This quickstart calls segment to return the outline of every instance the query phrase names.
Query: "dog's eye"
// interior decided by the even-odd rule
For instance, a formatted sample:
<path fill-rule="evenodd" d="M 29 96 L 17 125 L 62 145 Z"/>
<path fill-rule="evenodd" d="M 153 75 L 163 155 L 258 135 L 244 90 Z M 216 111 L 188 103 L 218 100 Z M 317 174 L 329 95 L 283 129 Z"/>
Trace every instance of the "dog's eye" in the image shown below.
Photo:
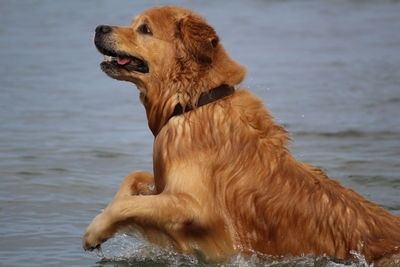
<path fill-rule="evenodd" d="M 139 26 L 138 31 L 141 33 L 145 34 L 152 35 L 152 33 L 148 25 L 147 24 L 143 24 Z"/>

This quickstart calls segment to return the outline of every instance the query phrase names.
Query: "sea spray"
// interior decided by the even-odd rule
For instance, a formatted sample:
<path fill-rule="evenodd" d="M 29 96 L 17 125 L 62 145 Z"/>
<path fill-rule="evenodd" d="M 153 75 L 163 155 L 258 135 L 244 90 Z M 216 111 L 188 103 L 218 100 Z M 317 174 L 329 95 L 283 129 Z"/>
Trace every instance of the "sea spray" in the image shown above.
<path fill-rule="evenodd" d="M 253 255 L 249 257 L 239 254 L 232 257 L 228 262 L 221 264 L 217 264 L 205 263 L 201 257 L 192 256 L 179 253 L 171 249 L 165 249 L 147 243 L 139 233 L 135 232 L 127 234 L 119 234 L 102 245 L 102 249 L 95 252 L 96 256 L 100 261 L 96 262 L 102 266 L 180 266 L 194 266 L 198 267 L 202 266 L 221 267 L 311 267 L 374 267 L 374 265 L 368 263 L 363 255 L 355 251 L 350 251 L 357 262 L 349 260 L 342 260 L 334 257 L 305 255 L 303 256 L 288 256 L 279 257 L 261 256 Z"/>

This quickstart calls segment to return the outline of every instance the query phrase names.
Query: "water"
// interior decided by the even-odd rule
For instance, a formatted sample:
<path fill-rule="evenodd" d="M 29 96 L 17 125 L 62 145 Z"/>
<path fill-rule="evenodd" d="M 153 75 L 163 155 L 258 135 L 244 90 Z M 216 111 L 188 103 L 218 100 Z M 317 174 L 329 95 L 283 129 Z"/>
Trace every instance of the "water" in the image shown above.
<path fill-rule="evenodd" d="M 105 266 L 202 264 L 195 259 L 146 246 L 141 239 L 122 236 L 107 242 L 101 255 L 83 253 L 81 246 L 81 237 L 90 220 L 110 201 L 123 177 L 133 170 L 151 170 L 152 137 L 146 123 L 144 110 L 138 100 L 138 93 L 134 86 L 107 78 L 98 67 L 101 57 L 92 44 L 94 29 L 98 24 L 128 24 L 133 16 L 151 6 L 162 4 L 162 1 L 72 1 L 28 0 L 20 1 L 2 0 L 0 4 L 0 219 L 0 266 Z M 183 5 L 200 13 L 215 27 L 228 51 L 234 58 L 248 67 L 248 75 L 244 85 L 264 100 L 276 119 L 291 132 L 293 153 L 302 160 L 323 168 L 332 177 L 400 216 L 400 33 L 400 1 L 346 0 L 318 1 L 305 0 L 289 1 L 185 1 L 174 0 L 167 3 Z M 228 266 L 352 266 L 345 263 L 322 257 L 288 257 L 278 261 L 246 260 L 238 255 Z"/>

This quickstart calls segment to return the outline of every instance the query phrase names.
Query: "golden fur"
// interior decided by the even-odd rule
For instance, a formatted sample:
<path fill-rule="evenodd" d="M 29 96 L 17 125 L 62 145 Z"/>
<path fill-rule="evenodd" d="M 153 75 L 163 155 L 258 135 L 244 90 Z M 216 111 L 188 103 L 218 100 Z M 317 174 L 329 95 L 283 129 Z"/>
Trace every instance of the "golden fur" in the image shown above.
<path fill-rule="evenodd" d="M 125 178 L 113 202 L 89 224 L 82 243 L 85 249 L 99 248 L 100 244 L 124 227 L 134 226 L 151 242 L 187 253 L 199 251 L 212 261 L 223 261 L 235 254 L 300 255 L 304 254 L 331 255 L 341 258 L 351 258 L 350 250 L 361 252 L 369 261 L 393 267 L 400 252 L 400 219 L 351 190 L 330 179 L 319 169 L 296 160 L 287 148 L 289 140 L 286 130 L 276 124 L 260 100 L 247 91 L 239 89 L 232 95 L 169 119 L 176 105 L 195 105 L 200 94 L 222 84 L 238 85 L 245 77 L 245 68 L 232 60 L 225 51 L 212 27 L 196 14 L 183 8 L 167 6 L 153 8 L 136 17 L 129 27 L 111 26 L 112 31 L 96 36 L 98 46 L 136 56 L 146 61 L 149 67 L 148 74 L 117 68 L 102 68 L 108 75 L 114 78 L 135 83 L 140 91 L 141 98 L 146 110 L 149 126 L 155 137 L 154 146 L 154 175 L 144 172 L 134 172 Z M 146 34 L 137 29 L 145 23 L 151 30 L 151 34 Z M 148 187 L 154 182 L 155 188 Z"/>

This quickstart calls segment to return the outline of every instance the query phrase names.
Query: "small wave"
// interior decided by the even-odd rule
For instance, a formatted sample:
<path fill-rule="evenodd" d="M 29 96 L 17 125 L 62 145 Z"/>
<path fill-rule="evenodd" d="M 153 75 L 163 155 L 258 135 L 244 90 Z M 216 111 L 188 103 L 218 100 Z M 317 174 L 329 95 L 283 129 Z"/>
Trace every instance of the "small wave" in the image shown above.
<path fill-rule="evenodd" d="M 233 257 L 226 263 L 222 264 L 215 264 L 205 263 L 201 257 L 190 256 L 178 253 L 170 249 L 164 249 L 145 243 L 139 234 L 135 235 L 120 234 L 105 243 L 101 251 L 97 252 L 98 262 L 98 266 L 141 266 L 145 267 L 149 266 L 163 266 L 167 267 L 178 266 L 190 266 L 201 267 L 205 266 L 216 267 L 275 267 L 365 267 L 373 267 L 373 265 L 369 265 L 364 256 L 358 252 L 352 251 L 350 252 L 358 262 L 353 262 L 349 260 L 338 259 L 334 257 L 320 256 L 286 256 L 279 259 L 265 256 L 261 257 L 254 255 L 250 257 L 246 257 L 240 254 Z"/>
<path fill-rule="evenodd" d="M 388 98 L 387 103 L 400 103 L 400 97 L 394 97 L 389 99 Z"/>
<path fill-rule="evenodd" d="M 126 154 L 113 152 L 98 150 L 94 150 L 90 152 L 96 156 L 96 157 L 101 158 L 115 158 L 119 157 L 126 156 Z"/>
<path fill-rule="evenodd" d="M 53 168 L 48 168 L 49 171 L 62 172 L 68 172 L 68 170 L 64 168 L 55 167 Z"/>
<path fill-rule="evenodd" d="M 332 138 L 354 138 L 371 137 L 394 136 L 400 135 L 400 133 L 396 132 L 388 131 L 382 131 L 368 132 L 357 130 L 356 130 L 351 129 L 342 131 L 334 132 L 307 132 L 303 131 L 293 132 L 293 135 L 302 136 L 316 136 Z"/>
<path fill-rule="evenodd" d="M 302 136 L 313 136 L 332 137 L 352 137 L 350 138 L 357 137 L 363 137 L 367 134 L 366 133 L 358 130 L 353 130 L 349 129 L 351 130 L 347 130 L 335 132 L 309 132 L 301 131 L 292 133 L 295 135 Z"/>
<path fill-rule="evenodd" d="M 15 172 L 15 174 L 23 176 L 40 176 L 44 174 L 38 172 L 24 171 L 17 171 L 19 172 Z"/>
<path fill-rule="evenodd" d="M 37 159 L 37 156 L 29 155 L 26 155 L 18 157 L 23 160 L 32 160 Z"/>

